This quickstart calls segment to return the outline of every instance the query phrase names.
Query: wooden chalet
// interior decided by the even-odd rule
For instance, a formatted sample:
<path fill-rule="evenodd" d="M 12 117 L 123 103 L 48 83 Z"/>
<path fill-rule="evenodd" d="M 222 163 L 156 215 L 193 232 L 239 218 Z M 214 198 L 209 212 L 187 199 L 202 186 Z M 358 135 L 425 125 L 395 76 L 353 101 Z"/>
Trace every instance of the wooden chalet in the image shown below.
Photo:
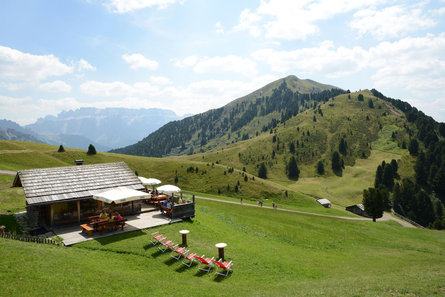
<path fill-rule="evenodd" d="M 13 186 L 18 187 L 23 187 L 26 200 L 26 207 L 29 218 L 39 226 L 49 226 L 80 222 L 88 219 L 88 217 L 97 214 L 98 209 L 104 206 L 104 202 L 91 199 L 94 195 L 116 187 L 124 187 L 136 190 L 144 190 L 142 183 L 129 167 L 124 162 L 87 165 L 23 170 L 17 172 Z M 120 205 L 119 211 L 124 215 L 137 213 L 141 211 L 141 202 L 135 201 Z"/>
<path fill-rule="evenodd" d="M 356 204 L 354 205 L 348 206 L 345 208 L 346 210 L 361 216 L 366 217 L 370 217 L 365 210 L 363 204 Z"/>

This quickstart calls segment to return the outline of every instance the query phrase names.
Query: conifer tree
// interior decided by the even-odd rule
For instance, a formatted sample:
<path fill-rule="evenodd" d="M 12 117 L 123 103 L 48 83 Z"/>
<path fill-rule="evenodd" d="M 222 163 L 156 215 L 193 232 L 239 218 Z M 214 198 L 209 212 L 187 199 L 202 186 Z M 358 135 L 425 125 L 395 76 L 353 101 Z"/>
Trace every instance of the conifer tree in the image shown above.
<path fill-rule="evenodd" d="M 342 155 L 346 155 L 347 151 L 347 143 L 344 139 L 343 137 L 340 141 L 339 146 L 339 151 Z"/>
<path fill-rule="evenodd" d="M 416 156 L 418 153 L 419 145 L 417 140 L 415 139 L 411 139 L 409 145 L 408 149 L 411 155 Z"/>
<path fill-rule="evenodd" d="M 384 208 L 384 203 L 382 193 L 377 189 L 373 188 L 369 188 L 368 190 L 365 189 L 363 193 L 363 203 L 365 210 L 368 215 L 372 217 L 374 223 L 376 219 L 382 217 Z"/>
<path fill-rule="evenodd" d="M 289 161 L 288 165 L 287 166 L 287 174 L 288 178 L 293 179 L 298 179 L 299 177 L 300 170 L 299 169 L 296 160 L 294 156 L 292 156 Z"/>
<path fill-rule="evenodd" d="M 258 173 L 258 177 L 265 179 L 267 179 L 267 169 L 264 163 L 261 163 L 259 169 Z"/>
<path fill-rule="evenodd" d="M 323 162 L 320 160 L 317 165 L 317 172 L 319 175 L 323 175 L 325 171 Z"/>
<path fill-rule="evenodd" d="M 341 175 L 342 171 L 342 161 L 338 152 L 336 151 L 335 151 L 332 156 L 332 169 L 336 175 Z"/>
<path fill-rule="evenodd" d="M 60 145 L 58 151 L 59 152 L 65 152 L 65 150 L 63 146 L 64 145 Z"/>
<path fill-rule="evenodd" d="M 91 144 L 90 144 L 88 148 L 88 150 L 87 154 L 90 155 L 94 155 L 96 154 L 96 150 L 94 146 Z"/>

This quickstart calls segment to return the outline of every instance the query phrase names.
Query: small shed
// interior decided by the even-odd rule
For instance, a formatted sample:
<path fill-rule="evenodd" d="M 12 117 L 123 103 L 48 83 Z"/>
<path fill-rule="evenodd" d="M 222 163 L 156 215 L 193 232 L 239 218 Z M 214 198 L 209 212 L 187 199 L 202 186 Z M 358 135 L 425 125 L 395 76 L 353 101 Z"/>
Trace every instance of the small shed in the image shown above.
<path fill-rule="evenodd" d="M 322 198 L 324 199 L 318 199 L 317 202 L 323 206 L 327 208 L 330 208 L 331 207 L 331 203 L 328 199 Z"/>
<path fill-rule="evenodd" d="M 27 212 L 30 219 L 36 224 L 49 226 L 80 222 L 97 213 L 98 208 L 105 206 L 103 202 L 92 199 L 94 195 L 116 187 L 124 187 L 135 190 L 146 190 L 141 182 L 131 169 L 123 162 L 107 163 L 87 165 L 32 169 L 18 171 L 12 186 L 18 187 L 22 186 L 25 194 Z M 123 209 L 123 214 L 127 214 L 140 212 L 141 204 L 136 202 L 128 202 Z"/>
<path fill-rule="evenodd" d="M 354 205 L 348 206 L 345 208 L 346 210 L 358 215 L 365 217 L 370 217 L 366 212 L 363 204 L 356 204 Z"/>

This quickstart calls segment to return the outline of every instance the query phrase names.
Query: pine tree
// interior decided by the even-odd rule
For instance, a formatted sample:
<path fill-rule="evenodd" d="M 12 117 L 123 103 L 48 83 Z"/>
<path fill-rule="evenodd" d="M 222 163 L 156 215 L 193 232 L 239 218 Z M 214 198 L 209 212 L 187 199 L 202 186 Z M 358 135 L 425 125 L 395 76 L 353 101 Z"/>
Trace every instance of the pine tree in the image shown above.
<path fill-rule="evenodd" d="M 383 197 L 381 193 L 378 189 L 373 188 L 369 188 L 368 190 L 365 189 L 363 193 L 363 203 L 365 210 L 368 215 L 372 217 L 374 223 L 376 219 L 382 217 L 384 208 L 384 204 Z"/>
<path fill-rule="evenodd" d="M 295 152 L 295 146 L 294 142 L 290 142 L 289 147 L 289 152 L 292 154 L 296 153 Z"/>
<path fill-rule="evenodd" d="M 419 145 L 417 140 L 415 139 L 411 139 L 409 145 L 408 149 L 411 155 L 416 156 L 418 153 Z"/>
<path fill-rule="evenodd" d="M 325 171 L 324 169 L 324 165 L 322 161 L 320 160 L 317 165 L 317 172 L 319 175 L 323 175 Z"/>
<path fill-rule="evenodd" d="M 380 164 L 377 168 L 375 178 L 374 187 L 377 188 L 381 187 L 383 183 L 383 169 L 381 165 Z"/>
<path fill-rule="evenodd" d="M 90 155 L 94 155 L 96 154 L 96 150 L 94 146 L 91 144 L 90 144 L 88 148 L 87 154 Z"/>
<path fill-rule="evenodd" d="M 296 160 L 294 156 L 292 156 L 289 161 L 288 165 L 287 166 L 287 174 L 288 178 L 293 179 L 297 179 L 298 181 L 300 171 L 297 164 Z"/>
<path fill-rule="evenodd" d="M 344 139 L 343 137 L 340 141 L 339 146 L 339 151 L 342 155 L 346 155 L 347 151 L 347 143 Z"/>
<path fill-rule="evenodd" d="M 59 152 L 65 152 L 65 150 L 63 146 L 64 145 L 60 145 L 58 151 Z"/>
<path fill-rule="evenodd" d="M 399 175 L 397 174 L 398 168 L 398 164 L 396 160 L 394 159 L 392 159 L 390 165 L 391 163 L 391 165 L 393 172 L 394 177 L 396 177 Z"/>
<path fill-rule="evenodd" d="M 341 175 L 342 171 L 342 161 L 338 152 L 336 151 L 335 151 L 332 156 L 332 169 L 336 175 Z"/>
<path fill-rule="evenodd" d="M 259 169 L 258 173 L 258 177 L 265 179 L 267 179 L 267 169 L 264 163 L 261 163 Z"/>
<path fill-rule="evenodd" d="M 368 107 L 370 108 L 374 108 L 374 105 L 372 99 L 369 99 L 368 102 Z"/>
<path fill-rule="evenodd" d="M 359 94 L 358 97 L 358 101 L 364 101 L 364 96 L 361 94 Z"/>
<path fill-rule="evenodd" d="M 422 150 L 418 155 L 414 169 L 415 169 L 415 178 L 417 183 L 421 185 L 426 185 L 428 174 L 426 166 L 425 154 L 424 154 Z"/>
<path fill-rule="evenodd" d="M 383 171 L 382 182 L 383 185 L 390 191 L 392 191 L 394 184 L 394 179 L 392 167 L 390 164 L 386 164 Z"/>

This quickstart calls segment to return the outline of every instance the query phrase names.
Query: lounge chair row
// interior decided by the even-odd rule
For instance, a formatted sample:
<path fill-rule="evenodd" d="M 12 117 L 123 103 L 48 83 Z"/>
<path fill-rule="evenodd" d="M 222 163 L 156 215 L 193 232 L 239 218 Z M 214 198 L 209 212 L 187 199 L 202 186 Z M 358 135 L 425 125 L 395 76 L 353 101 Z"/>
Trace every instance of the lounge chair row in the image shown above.
<path fill-rule="evenodd" d="M 190 251 L 185 248 L 173 243 L 172 241 L 167 239 L 164 235 L 155 232 L 151 234 L 152 237 L 151 242 L 153 246 L 158 245 L 158 249 L 163 253 L 168 250 L 172 251 L 171 252 L 171 257 L 177 260 L 179 260 L 182 256 L 183 258 L 182 264 L 188 267 L 190 267 L 194 261 L 199 263 L 198 269 L 209 273 L 213 266 L 217 267 L 215 273 L 226 277 L 231 270 L 233 265 L 232 261 L 228 262 L 224 262 L 222 259 L 216 260 L 212 257 L 212 258 L 205 257 L 205 255 L 199 256 L 195 253 L 191 253 Z"/>

